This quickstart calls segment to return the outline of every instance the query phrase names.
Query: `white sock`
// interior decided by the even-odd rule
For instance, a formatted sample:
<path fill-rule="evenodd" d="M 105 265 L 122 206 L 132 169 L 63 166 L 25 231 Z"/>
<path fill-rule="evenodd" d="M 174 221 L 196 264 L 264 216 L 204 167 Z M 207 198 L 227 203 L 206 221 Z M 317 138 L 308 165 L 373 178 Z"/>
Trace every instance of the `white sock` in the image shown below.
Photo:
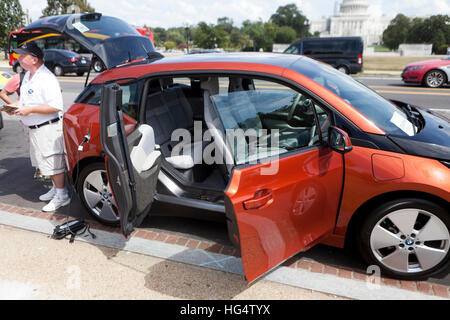
<path fill-rule="evenodd" d="M 67 196 L 67 192 L 66 188 L 56 188 L 56 196 L 60 197 L 64 197 Z"/>

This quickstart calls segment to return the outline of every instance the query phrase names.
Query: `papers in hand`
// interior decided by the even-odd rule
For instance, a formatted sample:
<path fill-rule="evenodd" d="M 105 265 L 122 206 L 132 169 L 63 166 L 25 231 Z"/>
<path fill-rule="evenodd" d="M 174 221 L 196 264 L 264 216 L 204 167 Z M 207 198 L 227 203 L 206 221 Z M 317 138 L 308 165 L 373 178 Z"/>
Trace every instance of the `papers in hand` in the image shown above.
<path fill-rule="evenodd" d="M 8 113 L 13 113 L 16 109 L 17 111 L 18 107 L 11 105 L 4 105 L 0 107 L 0 110 Z"/>

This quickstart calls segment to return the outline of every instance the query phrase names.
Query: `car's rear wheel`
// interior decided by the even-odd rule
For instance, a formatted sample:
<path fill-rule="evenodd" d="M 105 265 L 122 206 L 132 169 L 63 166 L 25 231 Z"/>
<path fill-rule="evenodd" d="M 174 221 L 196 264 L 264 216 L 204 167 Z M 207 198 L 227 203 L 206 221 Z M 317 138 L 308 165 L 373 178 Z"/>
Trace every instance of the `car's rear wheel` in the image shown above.
<path fill-rule="evenodd" d="M 409 280 L 426 278 L 446 267 L 449 262 L 450 250 L 450 217 L 449 212 L 436 204 L 429 201 L 417 199 L 401 199 L 384 204 L 375 209 L 361 224 L 358 231 L 358 244 L 361 254 L 369 265 L 379 265 L 382 274 L 396 278 Z"/>
<path fill-rule="evenodd" d="M 57 76 L 63 76 L 64 74 L 63 68 L 61 66 L 57 65 L 56 65 L 53 70 L 54 74 Z"/>
<path fill-rule="evenodd" d="M 427 87 L 436 88 L 438 88 L 444 85 L 446 81 L 446 78 L 445 73 L 439 70 L 431 70 L 426 74 L 424 78 L 424 82 Z"/>
<path fill-rule="evenodd" d="M 349 69 L 345 66 L 341 65 L 343 66 L 340 66 L 336 69 L 339 71 L 346 74 L 349 74 Z"/>
<path fill-rule="evenodd" d="M 97 220 L 104 224 L 112 226 L 118 226 L 120 222 L 117 207 L 112 194 L 111 189 L 107 180 L 106 172 L 104 164 L 99 162 L 95 162 L 85 167 L 81 170 L 77 183 L 77 190 L 83 204 L 89 213 Z"/>

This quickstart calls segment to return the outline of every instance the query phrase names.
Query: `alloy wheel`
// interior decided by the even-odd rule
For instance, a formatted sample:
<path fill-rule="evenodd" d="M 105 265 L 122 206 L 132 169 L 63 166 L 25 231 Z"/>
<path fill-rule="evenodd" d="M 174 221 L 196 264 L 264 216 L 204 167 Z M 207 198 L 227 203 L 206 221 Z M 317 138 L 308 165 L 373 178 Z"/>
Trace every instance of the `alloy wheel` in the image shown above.
<path fill-rule="evenodd" d="M 107 180 L 106 171 L 104 170 L 95 170 L 87 175 L 83 182 L 83 196 L 87 206 L 91 213 L 98 217 L 102 221 L 113 224 L 120 221 L 116 204 L 112 194 L 111 189 Z"/>
<path fill-rule="evenodd" d="M 370 235 L 370 247 L 375 258 L 386 268 L 398 272 L 411 274 L 421 272 L 426 272 L 441 263 L 448 253 L 450 245 L 450 237 L 449 230 L 443 221 L 438 217 L 430 212 L 420 209 L 401 209 L 389 213 L 379 220 L 374 226 Z"/>
<path fill-rule="evenodd" d="M 426 82 L 427 86 L 434 88 L 437 88 L 443 85 L 445 80 L 444 78 L 444 74 L 440 71 L 436 71 L 438 70 L 430 72 L 426 76 Z"/>

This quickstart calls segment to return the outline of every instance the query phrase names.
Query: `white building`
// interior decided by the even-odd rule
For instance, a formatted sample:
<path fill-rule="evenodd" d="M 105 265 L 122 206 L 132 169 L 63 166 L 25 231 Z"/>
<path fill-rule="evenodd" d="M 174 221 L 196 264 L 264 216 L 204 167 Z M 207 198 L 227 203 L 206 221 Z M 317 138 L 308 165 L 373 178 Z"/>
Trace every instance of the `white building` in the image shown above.
<path fill-rule="evenodd" d="M 336 1 L 335 6 L 334 14 L 332 17 L 314 21 L 311 22 L 310 29 L 311 33 L 319 32 L 321 37 L 354 36 L 360 36 L 363 38 L 365 46 L 381 43 L 382 35 L 389 24 L 391 19 L 384 16 L 382 17 L 375 17 L 370 14 L 369 4 L 367 0 L 343 0 L 340 5 Z"/>

